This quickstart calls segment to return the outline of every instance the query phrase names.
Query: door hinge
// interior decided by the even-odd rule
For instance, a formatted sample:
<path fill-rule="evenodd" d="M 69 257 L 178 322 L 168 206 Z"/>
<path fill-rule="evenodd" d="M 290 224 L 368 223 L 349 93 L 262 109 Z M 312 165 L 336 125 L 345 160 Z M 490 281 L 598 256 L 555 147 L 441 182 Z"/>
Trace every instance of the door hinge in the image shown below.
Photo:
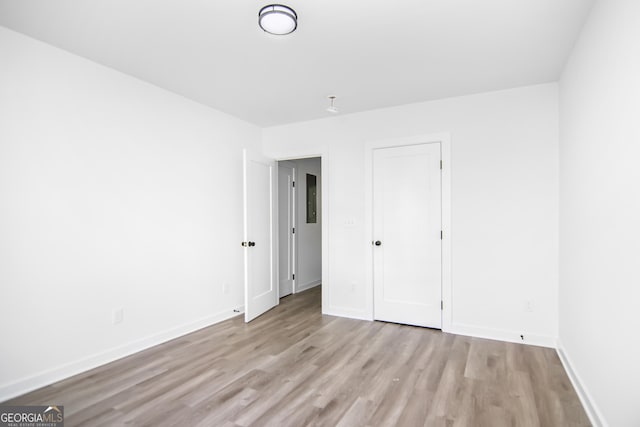
<path fill-rule="evenodd" d="M 295 280 L 295 274 L 292 274 L 292 280 Z"/>
<path fill-rule="evenodd" d="M 443 167 L 443 162 L 444 161 L 440 160 L 440 168 L 442 171 Z"/>
<path fill-rule="evenodd" d="M 441 299 L 441 310 L 443 310 L 443 302 Z"/>
<path fill-rule="evenodd" d="M 295 187 L 295 181 L 292 181 L 292 187 Z"/>
<path fill-rule="evenodd" d="M 441 240 L 443 240 L 443 232 L 441 229 Z"/>
<path fill-rule="evenodd" d="M 296 227 L 292 228 L 292 234 L 295 234 L 295 228 Z"/>

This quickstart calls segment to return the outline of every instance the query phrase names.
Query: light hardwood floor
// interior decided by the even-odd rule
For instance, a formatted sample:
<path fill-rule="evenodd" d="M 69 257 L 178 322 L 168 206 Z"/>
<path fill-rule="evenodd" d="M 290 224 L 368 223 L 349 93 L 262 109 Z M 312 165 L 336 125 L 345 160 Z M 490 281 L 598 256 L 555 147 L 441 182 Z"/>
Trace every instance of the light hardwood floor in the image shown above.
<path fill-rule="evenodd" d="M 453 335 L 434 330 L 387 323 L 363 321 L 320 315 L 320 286 L 308 291 L 282 299 L 278 307 L 249 324 L 244 324 L 240 316 L 19 397 L 5 404 L 59 404 L 65 406 L 65 425 L 110 426 L 128 425 L 171 426 L 394 426 L 589 426 L 589 422 L 554 350 L 550 349 Z"/>

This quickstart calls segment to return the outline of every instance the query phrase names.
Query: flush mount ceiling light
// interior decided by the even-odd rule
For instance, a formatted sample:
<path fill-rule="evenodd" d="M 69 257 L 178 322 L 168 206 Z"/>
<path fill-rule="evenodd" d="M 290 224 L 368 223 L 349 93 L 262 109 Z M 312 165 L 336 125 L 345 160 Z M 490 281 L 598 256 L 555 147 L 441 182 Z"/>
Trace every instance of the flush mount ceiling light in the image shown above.
<path fill-rule="evenodd" d="M 295 11 L 288 6 L 277 4 L 274 4 L 263 7 L 259 12 L 259 26 L 266 32 L 277 35 L 284 35 L 289 34 L 296 30 L 297 26 L 297 15 Z"/>
<path fill-rule="evenodd" d="M 329 96 L 330 104 L 326 111 L 327 111 L 334 114 L 338 113 L 340 111 L 334 106 L 334 102 L 336 98 L 336 96 Z"/>

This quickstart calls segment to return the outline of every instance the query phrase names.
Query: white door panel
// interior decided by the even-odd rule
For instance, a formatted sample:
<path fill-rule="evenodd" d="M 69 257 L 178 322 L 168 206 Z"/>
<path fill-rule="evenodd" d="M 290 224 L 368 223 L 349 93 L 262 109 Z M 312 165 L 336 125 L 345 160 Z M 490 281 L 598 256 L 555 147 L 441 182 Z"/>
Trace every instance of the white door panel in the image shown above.
<path fill-rule="evenodd" d="M 380 241 L 380 246 L 374 245 L 374 317 L 379 320 L 437 328 L 441 328 L 441 212 L 440 144 L 435 143 L 376 149 L 373 156 L 374 168 L 373 191 L 374 213 L 374 241 Z"/>
<path fill-rule="evenodd" d="M 278 304 L 276 281 L 275 258 L 275 228 L 276 165 L 274 161 L 251 151 L 244 150 L 243 154 L 244 168 L 244 245 L 245 275 L 245 322 L 250 321 Z"/>

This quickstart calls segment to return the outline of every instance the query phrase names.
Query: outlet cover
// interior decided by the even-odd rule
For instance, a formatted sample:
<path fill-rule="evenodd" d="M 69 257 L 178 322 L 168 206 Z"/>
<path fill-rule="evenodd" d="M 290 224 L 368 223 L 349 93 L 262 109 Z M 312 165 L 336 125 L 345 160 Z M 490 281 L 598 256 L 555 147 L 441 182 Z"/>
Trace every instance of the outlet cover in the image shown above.
<path fill-rule="evenodd" d="M 534 306 L 533 301 L 529 300 L 528 300 L 526 301 L 525 302 L 525 311 L 528 312 L 533 312 L 534 310 Z"/>
<path fill-rule="evenodd" d="M 124 309 L 122 308 L 118 308 L 113 311 L 113 324 L 116 325 L 123 323 L 124 317 Z"/>

